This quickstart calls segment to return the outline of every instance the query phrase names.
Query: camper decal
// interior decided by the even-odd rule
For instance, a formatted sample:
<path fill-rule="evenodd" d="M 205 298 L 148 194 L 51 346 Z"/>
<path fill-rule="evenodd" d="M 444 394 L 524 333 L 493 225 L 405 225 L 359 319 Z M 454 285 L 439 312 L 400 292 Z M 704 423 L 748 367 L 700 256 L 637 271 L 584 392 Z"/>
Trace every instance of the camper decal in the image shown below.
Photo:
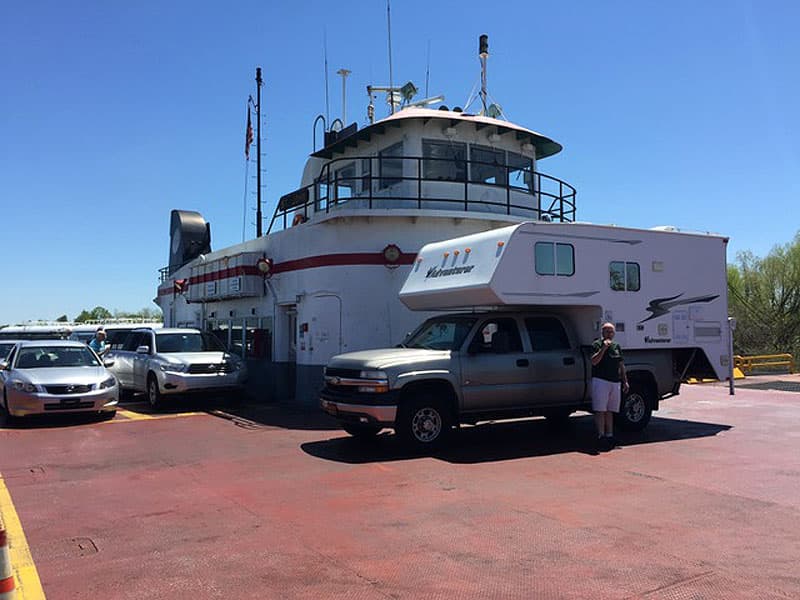
<path fill-rule="evenodd" d="M 646 310 L 650 312 L 650 316 L 639 322 L 643 323 L 650 320 L 670 313 L 671 309 L 677 306 L 685 305 L 695 303 L 706 303 L 715 300 L 720 295 L 710 295 L 681 299 L 683 293 L 675 296 L 651 300 Z"/>
<path fill-rule="evenodd" d="M 473 264 L 468 266 L 447 268 L 442 269 L 442 268 L 433 267 L 429 269 L 426 275 L 426 278 L 447 276 L 468 273 L 475 268 Z"/>

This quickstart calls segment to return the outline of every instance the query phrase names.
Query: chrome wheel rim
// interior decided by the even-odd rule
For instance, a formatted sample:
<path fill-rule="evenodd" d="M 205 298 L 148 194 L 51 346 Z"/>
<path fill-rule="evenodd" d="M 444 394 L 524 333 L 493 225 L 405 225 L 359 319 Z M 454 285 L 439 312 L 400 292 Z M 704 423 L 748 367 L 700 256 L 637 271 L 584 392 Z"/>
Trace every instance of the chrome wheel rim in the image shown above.
<path fill-rule="evenodd" d="M 625 415 L 629 422 L 640 422 L 645 415 L 646 409 L 645 401 L 641 394 L 634 392 L 629 395 L 625 403 Z"/>
<path fill-rule="evenodd" d="M 427 407 L 417 410 L 414 414 L 411 423 L 411 428 L 414 438 L 423 443 L 429 443 L 438 438 L 442 430 L 442 418 L 438 411 L 432 408 Z"/>

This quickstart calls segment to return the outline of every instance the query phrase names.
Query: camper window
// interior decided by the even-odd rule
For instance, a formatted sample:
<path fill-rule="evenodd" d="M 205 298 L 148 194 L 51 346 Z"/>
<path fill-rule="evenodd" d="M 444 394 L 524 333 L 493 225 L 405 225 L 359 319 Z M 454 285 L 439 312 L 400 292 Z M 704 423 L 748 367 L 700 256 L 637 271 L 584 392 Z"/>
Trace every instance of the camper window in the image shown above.
<path fill-rule="evenodd" d="M 382 189 L 398 183 L 402 180 L 403 170 L 403 143 L 399 142 L 390 146 L 379 152 L 379 172 L 380 176 L 379 187 Z"/>
<path fill-rule="evenodd" d="M 547 317 L 525 318 L 525 323 L 533 351 L 541 351 L 570 350 L 570 345 L 566 333 L 562 325 L 557 319 Z"/>
<path fill-rule="evenodd" d="M 466 144 L 462 143 L 423 140 L 423 178 L 427 180 L 448 181 L 466 181 Z"/>
<path fill-rule="evenodd" d="M 574 263 L 574 247 L 570 244 L 546 242 L 537 242 L 535 245 L 535 265 L 536 273 L 540 275 L 549 275 L 570 276 L 574 275 L 575 270 Z"/>
<path fill-rule="evenodd" d="M 610 286 L 613 291 L 640 291 L 640 267 L 638 263 L 632 262 L 612 261 L 609 266 L 610 280 Z"/>

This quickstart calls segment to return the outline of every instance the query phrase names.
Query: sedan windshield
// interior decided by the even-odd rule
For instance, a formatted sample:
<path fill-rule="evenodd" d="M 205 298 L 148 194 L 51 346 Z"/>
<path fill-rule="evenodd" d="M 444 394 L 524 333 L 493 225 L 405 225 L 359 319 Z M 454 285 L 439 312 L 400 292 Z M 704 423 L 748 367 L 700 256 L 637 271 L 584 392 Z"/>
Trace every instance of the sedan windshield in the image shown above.
<path fill-rule="evenodd" d="M 416 348 L 440 350 L 455 350 L 461 347 L 465 338 L 476 322 L 476 318 L 468 316 L 460 317 L 449 316 L 431 319 L 422 324 L 417 330 L 410 335 L 402 345 L 409 348 Z"/>
<path fill-rule="evenodd" d="M 205 333 L 193 332 L 189 333 L 165 333 L 156 335 L 156 349 L 158 353 L 171 353 L 192 352 L 215 351 L 226 351 L 217 339 Z"/>
<path fill-rule="evenodd" d="M 20 350 L 16 364 L 16 369 L 26 369 L 60 367 L 95 367 L 101 366 L 95 354 L 85 347 L 48 346 L 50 347 L 38 347 L 24 348 Z"/>

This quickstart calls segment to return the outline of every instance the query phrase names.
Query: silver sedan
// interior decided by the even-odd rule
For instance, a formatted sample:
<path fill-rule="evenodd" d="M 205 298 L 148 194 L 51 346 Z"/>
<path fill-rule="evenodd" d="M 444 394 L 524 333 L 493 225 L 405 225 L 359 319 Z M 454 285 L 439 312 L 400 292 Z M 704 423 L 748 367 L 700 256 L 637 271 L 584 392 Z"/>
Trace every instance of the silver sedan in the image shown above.
<path fill-rule="evenodd" d="M 0 361 L 0 409 L 13 417 L 44 413 L 100 412 L 112 416 L 117 407 L 119 391 L 116 379 L 106 368 L 112 361 L 103 362 L 92 350 L 80 342 L 45 340 L 18 342 L 6 357 Z"/>

